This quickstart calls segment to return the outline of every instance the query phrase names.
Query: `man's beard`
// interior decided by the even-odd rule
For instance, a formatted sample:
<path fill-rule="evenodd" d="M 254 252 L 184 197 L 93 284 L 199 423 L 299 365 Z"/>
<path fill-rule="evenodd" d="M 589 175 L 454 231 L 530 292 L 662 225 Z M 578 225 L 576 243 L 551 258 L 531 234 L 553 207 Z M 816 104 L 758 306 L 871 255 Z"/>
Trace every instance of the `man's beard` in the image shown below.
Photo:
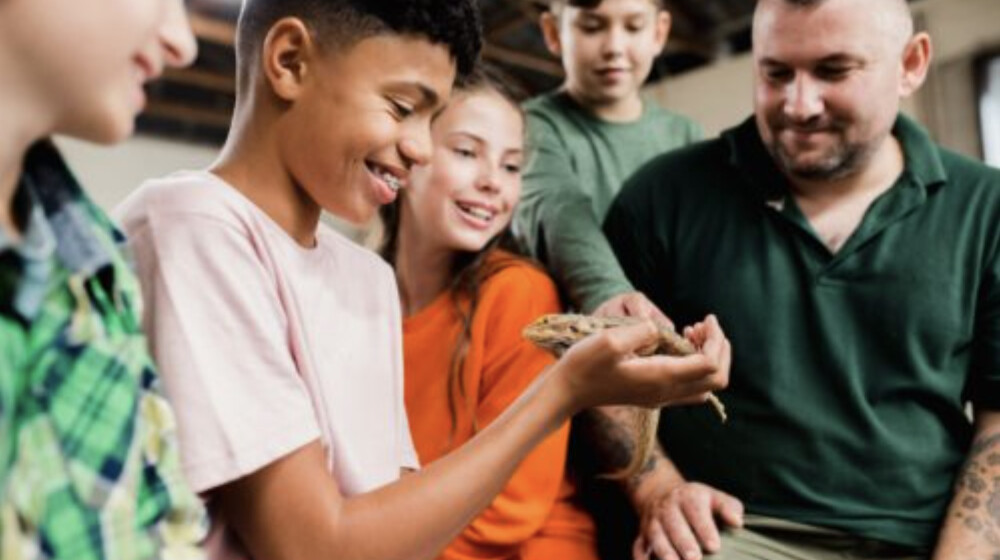
<path fill-rule="evenodd" d="M 796 157 L 786 149 L 780 138 L 783 131 L 790 127 L 784 122 L 775 127 L 768 149 L 781 170 L 791 177 L 809 181 L 836 181 L 852 175 L 860 171 L 871 159 L 882 139 L 878 138 L 868 142 L 849 142 L 843 139 L 842 134 L 844 127 L 834 124 L 817 130 L 827 131 L 838 136 L 838 142 L 827 150 L 822 158 L 804 163 L 797 162 Z"/>

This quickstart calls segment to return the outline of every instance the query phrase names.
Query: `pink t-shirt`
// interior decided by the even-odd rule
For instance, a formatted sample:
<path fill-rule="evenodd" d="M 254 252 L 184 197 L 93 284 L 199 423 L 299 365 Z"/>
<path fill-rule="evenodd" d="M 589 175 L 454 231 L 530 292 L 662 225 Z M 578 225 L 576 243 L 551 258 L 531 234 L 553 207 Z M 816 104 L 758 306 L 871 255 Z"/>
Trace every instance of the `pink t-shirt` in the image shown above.
<path fill-rule="evenodd" d="M 144 292 L 144 323 L 169 397 L 177 412 L 183 465 L 190 484 L 203 493 L 255 471 L 319 438 L 326 448 L 330 470 L 345 496 L 369 491 L 397 479 L 401 468 L 418 466 L 404 410 L 400 315 L 393 271 L 380 259 L 322 224 L 317 233 L 318 247 L 305 249 L 243 195 L 215 175 L 205 172 L 183 172 L 146 183 L 119 207 L 116 214 L 128 235 Z M 213 558 L 246 558 L 224 531 L 225 519 L 214 519 L 209 548 Z"/>

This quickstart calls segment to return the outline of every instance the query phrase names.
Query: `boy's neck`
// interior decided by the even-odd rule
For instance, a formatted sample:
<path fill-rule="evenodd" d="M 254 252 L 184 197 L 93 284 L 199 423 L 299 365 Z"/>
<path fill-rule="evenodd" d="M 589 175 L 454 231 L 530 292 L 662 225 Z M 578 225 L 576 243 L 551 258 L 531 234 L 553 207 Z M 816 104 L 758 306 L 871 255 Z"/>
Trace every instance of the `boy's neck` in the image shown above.
<path fill-rule="evenodd" d="M 16 242 L 20 239 L 21 229 L 15 218 L 13 210 L 13 201 L 20 174 L 20 166 L 10 166 L 5 160 L 3 164 L 3 169 L 0 173 L 0 232 L 6 237 Z M 3 158 L 4 160 L 8 159 L 5 154 Z"/>
<path fill-rule="evenodd" d="M 299 245 L 306 248 L 316 247 L 316 234 L 322 209 L 295 182 L 278 157 L 278 150 L 274 139 L 265 134 L 259 134 L 234 120 L 233 129 L 217 161 L 209 169 L 239 191 L 256 205 L 276 223 Z"/>
<path fill-rule="evenodd" d="M 452 263 L 454 258 L 454 251 L 444 250 L 425 240 L 420 233 L 407 228 L 404 218 L 401 222 L 397 243 L 394 268 L 396 272 L 401 305 L 404 317 L 413 315 L 426 307 L 448 288 Z"/>
<path fill-rule="evenodd" d="M 567 87 L 565 90 L 570 97 L 576 103 L 584 110 L 599 120 L 615 123 L 628 123 L 638 121 L 642 116 L 644 109 L 643 99 L 638 92 L 631 96 L 616 100 L 604 102 L 589 99 L 584 95 L 575 92 Z"/>

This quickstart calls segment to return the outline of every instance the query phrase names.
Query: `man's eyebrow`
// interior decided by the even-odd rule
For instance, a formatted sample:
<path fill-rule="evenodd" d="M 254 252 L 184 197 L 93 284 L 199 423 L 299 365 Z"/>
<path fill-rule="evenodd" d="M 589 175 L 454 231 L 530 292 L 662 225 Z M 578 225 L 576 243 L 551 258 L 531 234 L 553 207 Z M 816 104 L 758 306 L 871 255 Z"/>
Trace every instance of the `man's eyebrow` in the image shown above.
<path fill-rule="evenodd" d="M 823 58 L 818 63 L 823 64 L 854 63 L 860 62 L 863 60 L 859 57 L 848 53 L 836 53 Z"/>
<path fill-rule="evenodd" d="M 832 64 L 855 63 L 864 62 L 861 57 L 847 53 L 835 53 L 818 60 L 816 64 Z M 770 57 L 763 57 L 760 61 L 760 65 L 771 66 L 780 66 L 782 67 L 789 66 L 792 64 Z"/>

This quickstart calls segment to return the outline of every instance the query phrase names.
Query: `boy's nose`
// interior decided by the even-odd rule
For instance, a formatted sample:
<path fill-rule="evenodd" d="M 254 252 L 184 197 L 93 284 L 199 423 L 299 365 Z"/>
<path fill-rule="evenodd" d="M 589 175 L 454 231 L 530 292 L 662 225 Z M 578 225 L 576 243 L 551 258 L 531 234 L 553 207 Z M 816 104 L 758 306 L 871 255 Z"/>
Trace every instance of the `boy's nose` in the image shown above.
<path fill-rule="evenodd" d="M 607 32 L 603 41 L 602 50 L 605 57 L 610 58 L 616 57 L 624 52 L 625 38 L 625 30 L 617 27 L 611 27 Z"/>
<path fill-rule="evenodd" d="M 399 151 L 401 156 L 411 165 L 427 165 L 430 161 L 433 149 L 429 128 L 424 132 L 420 132 L 409 135 L 399 142 Z"/>
<path fill-rule="evenodd" d="M 197 52 L 197 43 L 189 23 L 183 0 L 168 0 L 164 19 L 159 34 L 159 40 L 164 56 L 164 65 L 171 67 L 182 67 L 190 65 L 195 59 Z"/>

